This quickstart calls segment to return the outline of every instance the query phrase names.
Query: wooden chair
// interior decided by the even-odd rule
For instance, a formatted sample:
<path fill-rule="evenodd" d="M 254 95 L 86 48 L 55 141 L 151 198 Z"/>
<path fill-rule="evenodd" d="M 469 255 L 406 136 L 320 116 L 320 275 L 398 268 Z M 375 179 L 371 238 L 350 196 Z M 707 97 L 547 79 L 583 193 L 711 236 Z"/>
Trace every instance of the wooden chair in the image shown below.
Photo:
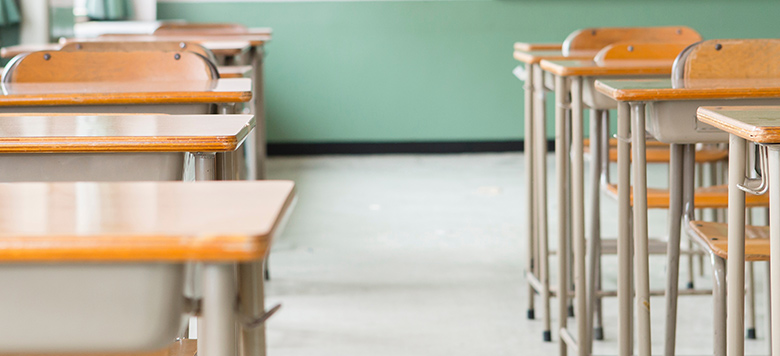
<path fill-rule="evenodd" d="M 155 30 L 153 34 L 156 35 L 166 35 L 187 34 L 191 35 L 200 34 L 221 35 L 230 34 L 240 34 L 248 32 L 248 28 L 244 25 L 232 23 L 169 23 L 162 25 Z"/>
<path fill-rule="evenodd" d="M 713 272 L 713 295 L 714 328 L 716 355 L 725 355 L 726 321 L 727 304 L 726 299 L 727 290 L 726 285 L 726 261 L 728 257 L 728 225 L 724 223 L 697 221 L 690 221 L 687 227 L 687 232 L 711 257 Z M 745 261 L 750 263 L 770 260 L 769 226 L 753 226 L 747 225 L 745 232 Z M 748 338 L 756 339 L 755 328 L 748 328 Z M 747 275 L 748 283 L 753 279 L 752 275 Z"/>
<path fill-rule="evenodd" d="M 185 51 L 181 52 L 142 51 L 132 52 L 92 52 L 42 51 L 17 56 L 13 58 L 6 68 L 0 81 L 4 83 L 79 82 L 144 81 L 177 81 L 218 79 L 219 75 L 214 64 L 200 54 Z"/>
<path fill-rule="evenodd" d="M 715 257 L 725 261 L 728 257 L 728 225 L 724 223 L 697 221 L 690 221 L 688 227 L 690 232 L 697 242 L 702 243 L 705 249 Z M 746 226 L 746 236 L 745 255 L 746 261 L 769 261 L 770 252 L 769 249 L 769 226 Z"/>
<path fill-rule="evenodd" d="M 135 41 L 127 42 L 107 41 L 103 42 L 95 41 L 86 41 L 84 42 L 68 42 L 60 48 L 60 51 L 71 52 L 122 52 L 145 51 L 159 51 L 176 52 L 187 51 L 196 53 L 207 58 L 216 64 L 217 60 L 213 52 L 196 43 L 180 42 L 173 42 Z"/>
<path fill-rule="evenodd" d="M 142 41 L 119 42 L 115 41 L 107 41 L 103 42 L 95 41 L 87 41 L 85 42 L 68 42 L 60 48 L 60 51 L 77 52 L 77 51 L 92 52 L 119 52 L 142 51 L 166 51 L 170 52 L 187 51 L 197 53 L 207 58 L 217 66 L 220 78 L 250 78 L 252 75 L 252 66 L 231 65 L 227 66 L 218 66 L 219 60 L 214 52 L 197 43 L 186 42 Z"/>
<path fill-rule="evenodd" d="M 639 42 L 633 40 L 626 42 L 618 42 L 609 45 L 600 50 L 594 58 L 595 63 L 603 65 L 610 61 L 629 60 L 634 61 L 657 60 L 667 60 L 672 61 L 694 41 L 666 42 Z"/>
<path fill-rule="evenodd" d="M 616 27 L 594 28 L 588 28 L 576 31 L 569 35 L 564 42 L 562 49 L 564 55 L 568 56 L 579 52 L 598 51 L 609 45 L 619 42 L 629 41 L 636 42 L 684 42 L 693 43 L 701 40 L 701 36 L 694 30 L 688 27 L 682 26 L 671 26 L 669 27 L 632 27 L 622 28 Z"/>
<path fill-rule="evenodd" d="M 721 81 L 720 86 L 740 85 L 745 82 L 733 82 L 737 80 L 751 80 L 758 83 L 762 80 L 770 80 L 780 78 L 780 62 L 776 60 L 780 55 L 780 39 L 729 39 L 725 40 L 709 40 L 694 44 L 690 46 L 680 54 L 673 68 L 672 78 L 674 87 L 684 87 L 711 86 L 713 81 Z"/>

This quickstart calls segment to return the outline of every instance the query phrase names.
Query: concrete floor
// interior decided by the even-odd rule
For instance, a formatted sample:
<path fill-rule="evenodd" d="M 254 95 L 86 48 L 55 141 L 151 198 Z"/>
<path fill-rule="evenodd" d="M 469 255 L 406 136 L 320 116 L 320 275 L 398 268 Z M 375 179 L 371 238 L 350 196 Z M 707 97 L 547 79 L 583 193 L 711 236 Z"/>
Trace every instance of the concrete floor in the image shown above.
<path fill-rule="evenodd" d="M 274 244 L 270 261 L 272 279 L 266 286 L 268 305 L 283 303 L 283 308 L 268 322 L 269 354 L 274 356 L 295 355 L 427 355 L 555 355 L 557 351 L 557 332 L 553 333 L 553 343 L 542 342 L 541 309 L 537 309 L 537 321 L 526 320 L 527 290 L 522 276 L 525 264 L 525 240 L 524 155 L 510 154 L 339 156 L 271 159 L 269 169 L 272 179 L 291 179 L 297 182 L 299 199 L 286 230 Z M 711 355 L 711 296 L 683 297 L 679 306 L 678 355 Z M 605 341 L 594 342 L 594 353 L 601 355 L 616 354 L 617 305 L 613 297 L 605 300 Z M 758 340 L 745 342 L 748 354 L 768 354 L 765 298 L 761 282 L 757 284 Z M 662 298 L 652 298 L 654 354 L 662 354 L 664 306 Z M 602 196 L 602 227 L 605 236 L 616 236 L 616 207 L 612 199 Z M 651 288 L 662 288 L 665 277 L 665 257 L 651 258 Z M 665 210 L 650 213 L 651 236 L 665 235 Z M 607 288 L 614 288 L 616 277 L 613 255 L 604 259 L 604 280 Z M 666 186 L 666 168 L 651 167 L 648 181 L 651 186 Z M 556 236 L 554 180 L 550 175 L 550 236 Z M 705 258 L 705 273 L 696 279 L 697 287 L 711 286 L 709 263 Z M 688 267 L 684 262 L 681 268 L 681 285 Z M 756 281 L 765 281 L 764 273 L 757 274 Z M 557 312 L 553 304 L 553 330 Z M 756 269 L 763 273 L 765 267 L 757 264 Z"/>

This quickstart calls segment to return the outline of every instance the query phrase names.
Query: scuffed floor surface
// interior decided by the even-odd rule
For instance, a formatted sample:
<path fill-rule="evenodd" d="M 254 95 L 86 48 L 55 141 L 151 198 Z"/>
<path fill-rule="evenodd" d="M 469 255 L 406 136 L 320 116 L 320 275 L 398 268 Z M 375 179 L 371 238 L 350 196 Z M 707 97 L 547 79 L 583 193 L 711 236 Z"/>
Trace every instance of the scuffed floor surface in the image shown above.
<path fill-rule="evenodd" d="M 334 355 L 342 356 L 391 355 L 557 355 L 558 332 L 553 332 L 553 343 L 542 342 L 541 307 L 536 310 L 537 320 L 526 320 L 528 291 L 522 276 L 525 268 L 525 203 L 524 158 L 522 154 L 331 156 L 270 159 L 270 178 L 296 180 L 299 200 L 284 234 L 275 242 L 270 259 L 271 281 L 266 284 L 267 306 L 283 303 L 283 307 L 268 323 L 269 356 Z M 681 298 L 678 337 L 678 355 L 711 355 L 711 296 Z M 613 297 L 605 300 L 605 341 L 594 342 L 595 354 L 616 354 L 617 305 Z M 745 342 L 749 354 L 768 354 L 765 298 L 762 285 L 758 283 L 758 340 Z M 664 306 L 662 298 L 652 298 L 654 354 L 662 354 Z M 614 201 L 602 194 L 602 227 L 605 236 L 615 236 L 617 214 Z M 652 288 L 662 288 L 665 277 L 665 257 L 651 258 Z M 557 232 L 553 170 L 549 182 L 551 248 Z M 650 213 L 651 235 L 665 235 L 665 210 Z M 604 284 L 613 289 L 616 278 L 614 256 L 604 258 Z M 648 179 L 650 185 L 662 187 L 667 184 L 665 168 L 652 167 Z M 696 276 L 697 287 L 709 287 L 712 281 L 707 258 L 703 276 Z M 557 313 L 553 299 L 553 330 L 557 328 Z M 681 285 L 685 279 L 687 264 L 681 264 Z M 764 274 L 758 273 L 755 280 L 764 281 Z M 757 271 L 764 272 L 764 265 L 756 265 Z M 557 266 L 553 255 L 550 268 Z M 536 306 L 542 305 L 537 295 Z"/>

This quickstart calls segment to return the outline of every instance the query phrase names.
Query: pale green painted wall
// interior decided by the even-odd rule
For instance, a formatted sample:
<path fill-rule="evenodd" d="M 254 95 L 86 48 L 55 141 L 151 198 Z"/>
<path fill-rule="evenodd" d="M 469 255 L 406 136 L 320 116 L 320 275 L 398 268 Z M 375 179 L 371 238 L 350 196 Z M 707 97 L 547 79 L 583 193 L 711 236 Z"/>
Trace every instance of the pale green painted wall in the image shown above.
<path fill-rule="evenodd" d="M 274 28 L 274 40 L 268 46 L 266 74 L 269 138 L 271 142 L 344 142 L 490 140 L 522 139 L 522 87 L 510 72 L 516 63 L 511 56 L 513 41 L 560 41 L 574 29 L 593 26 L 630 26 L 689 25 L 708 38 L 780 37 L 780 1 L 669 0 L 653 1 L 582 0 L 498 0 L 440 1 L 252 2 L 228 3 L 159 3 L 159 18 L 176 18 L 202 22 L 237 22 L 256 27 L 267 26 Z"/>

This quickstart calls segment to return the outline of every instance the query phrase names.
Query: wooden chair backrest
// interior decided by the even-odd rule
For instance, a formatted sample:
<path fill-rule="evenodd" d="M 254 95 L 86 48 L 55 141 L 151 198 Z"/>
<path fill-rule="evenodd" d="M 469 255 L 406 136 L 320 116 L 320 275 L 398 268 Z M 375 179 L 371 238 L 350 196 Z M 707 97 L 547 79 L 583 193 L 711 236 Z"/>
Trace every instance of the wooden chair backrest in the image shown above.
<path fill-rule="evenodd" d="M 2 83 L 80 82 L 184 81 L 189 80 L 210 80 L 219 78 L 216 67 L 207 58 L 192 52 L 137 51 L 133 52 L 80 52 L 40 51 L 14 57 L 8 65 L 1 79 Z"/>
<path fill-rule="evenodd" d="M 248 28 L 244 25 L 229 23 L 171 23 L 169 24 L 163 24 L 154 31 L 154 35 L 177 35 L 214 34 L 242 34 L 248 32 Z"/>
<path fill-rule="evenodd" d="M 573 53 L 579 52 L 598 51 L 613 43 L 629 41 L 636 42 L 686 42 L 690 43 L 701 41 L 701 36 L 694 30 L 688 27 L 682 26 L 670 26 L 668 27 L 632 27 L 620 28 L 616 27 L 594 28 L 587 28 L 576 31 L 569 35 L 564 42 L 562 50 L 564 55 L 568 56 Z"/>
<path fill-rule="evenodd" d="M 674 87 L 684 87 L 689 84 L 691 80 L 714 79 L 776 79 L 780 77 L 780 39 L 727 39 L 725 40 L 712 40 L 704 41 L 691 45 L 676 58 L 672 72 L 672 79 Z M 729 84 L 724 81 L 724 85 Z"/>
<path fill-rule="evenodd" d="M 602 64 L 607 61 L 624 60 L 667 60 L 672 61 L 684 50 L 692 43 L 690 42 L 676 42 L 672 43 L 664 42 L 629 42 L 615 43 L 607 46 L 598 52 L 594 59 L 597 63 Z"/>
<path fill-rule="evenodd" d="M 114 41 L 106 41 L 102 42 L 96 41 L 87 41 L 85 42 L 69 42 L 61 47 L 60 51 L 73 52 L 83 51 L 84 52 L 120 52 L 143 51 L 163 51 L 172 52 L 187 51 L 197 53 L 217 64 L 216 58 L 213 52 L 199 44 L 195 43 L 182 42 L 132 41 L 128 42 Z"/>

